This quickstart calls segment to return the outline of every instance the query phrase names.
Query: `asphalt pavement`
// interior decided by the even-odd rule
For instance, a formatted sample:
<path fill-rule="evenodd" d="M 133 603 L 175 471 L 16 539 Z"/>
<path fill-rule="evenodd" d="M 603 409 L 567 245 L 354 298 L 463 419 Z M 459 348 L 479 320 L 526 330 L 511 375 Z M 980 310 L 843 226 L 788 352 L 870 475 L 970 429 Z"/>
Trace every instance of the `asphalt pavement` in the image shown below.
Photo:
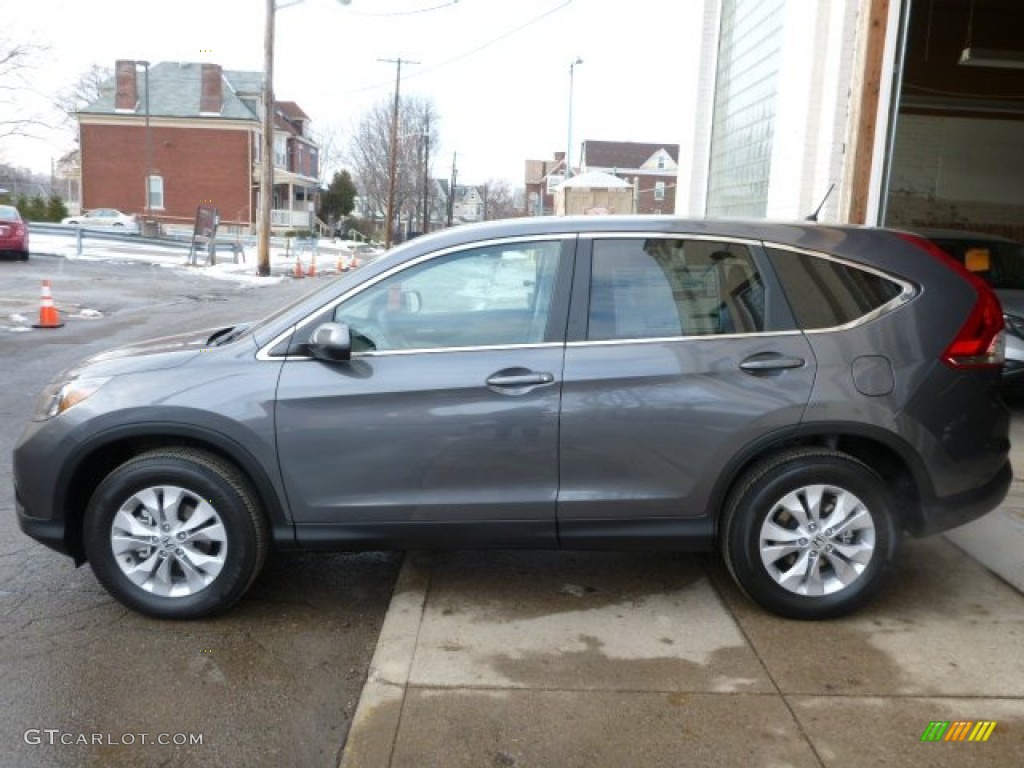
<path fill-rule="evenodd" d="M 396 553 L 339 554 L 279 553 L 272 557 L 242 603 L 226 616 L 195 622 L 160 622 L 127 611 L 102 589 L 87 566 L 76 570 L 71 560 L 25 537 L 16 524 L 10 453 L 40 391 L 52 376 L 78 359 L 110 347 L 152 337 L 256 319 L 323 284 L 323 280 L 282 278 L 241 280 L 212 277 L 195 268 L 95 254 L 80 260 L 35 255 L 27 262 L 0 262 L 0 583 L 0 768 L 207 766 L 336 766 L 390 599 L 401 556 Z M 39 312 L 41 279 L 49 279 L 64 327 L 39 331 L 24 321 Z"/>

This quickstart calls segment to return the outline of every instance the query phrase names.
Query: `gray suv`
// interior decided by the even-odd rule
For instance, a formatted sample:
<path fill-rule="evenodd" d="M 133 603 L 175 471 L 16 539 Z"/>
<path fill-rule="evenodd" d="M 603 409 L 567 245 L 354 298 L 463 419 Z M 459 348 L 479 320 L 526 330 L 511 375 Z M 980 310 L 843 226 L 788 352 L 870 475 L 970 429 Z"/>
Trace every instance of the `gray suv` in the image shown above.
<path fill-rule="evenodd" d="M 891 571 L 903 532 L 923 536 L 968 522 L 999 505 L 1010 484 L 1008 411 L 998 395 L 1004 335 L 1000 303 L 987 285 L 925 239 L 885 230 L 805 224 L 682 220 L 669 217 L 532 218 L 459 228 L 417 239 L 259 322 L 153 341 L 95 356 L 59 377 L 46 389 L 13 454 L 18 518 L 25 533 L 91 567 L 102 584 L 124 604 L 154 617 L 195 618 L 226 609 L 243 596 L 272 548 L 355 550 L 422 547 L 719 550 L 738 585 L 764 608 L 786 617 L 827 619 L 863 606 Z"/>

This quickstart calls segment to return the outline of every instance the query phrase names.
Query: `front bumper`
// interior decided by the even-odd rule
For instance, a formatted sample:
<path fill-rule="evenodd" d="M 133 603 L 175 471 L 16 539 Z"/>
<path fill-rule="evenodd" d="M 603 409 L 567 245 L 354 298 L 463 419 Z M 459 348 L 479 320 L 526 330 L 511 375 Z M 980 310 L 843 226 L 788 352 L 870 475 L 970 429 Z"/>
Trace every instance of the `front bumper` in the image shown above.
<path fill-rule="evenodd" d="M 30 515 L 16 493 L 16 513 L 19 526 L 24 533 L 61 554 L 74 556 L 68 546 L 66 538 L 66 527 L 63 520 L 37 518 Z"/>

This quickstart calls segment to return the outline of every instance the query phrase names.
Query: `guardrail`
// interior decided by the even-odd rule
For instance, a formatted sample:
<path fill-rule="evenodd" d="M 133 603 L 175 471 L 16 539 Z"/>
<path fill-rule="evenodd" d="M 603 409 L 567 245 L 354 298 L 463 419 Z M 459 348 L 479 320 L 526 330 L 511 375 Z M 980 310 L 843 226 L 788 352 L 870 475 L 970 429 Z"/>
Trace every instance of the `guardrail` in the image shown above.
<path fill-rule="evenodd" d="M 85 239 L 150 245 L 182 249 L 187 251 L 191 248 L 192 234 L 183 232 L 154 237 L 128 232 L 120 232 L 110 227 L 83 227 L 78 225 L 43 222 L 28 222 L 29 232 L 63 235 Z M 254 247 L 258 241 L 255 235 L 231 235 L 216 238 L 215 245 L 227 247 L 237 244 L 243 248 Z M 282 237 L 274 237 L 269 240 L 272 247 L 287 248 L 287 239 Z"/>

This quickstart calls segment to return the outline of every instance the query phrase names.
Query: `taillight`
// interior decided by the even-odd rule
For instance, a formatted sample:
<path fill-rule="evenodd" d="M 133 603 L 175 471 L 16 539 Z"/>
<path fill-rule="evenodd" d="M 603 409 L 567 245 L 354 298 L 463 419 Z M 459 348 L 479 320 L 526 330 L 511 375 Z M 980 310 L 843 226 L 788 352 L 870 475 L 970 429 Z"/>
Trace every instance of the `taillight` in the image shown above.
<path fill-rule="evenodd" d="M 964 324 L 942 354 L 942 361 L 953 368 L 997 367 L 1003 365 L 1005 358 L 1005 323 L 999 299 L 989 285 L 932 242 L 924 238 L 909 234 L 901 233 L 902 238 L 934 256 L 970 283 L 977 293 L 977 300 Z"/>

